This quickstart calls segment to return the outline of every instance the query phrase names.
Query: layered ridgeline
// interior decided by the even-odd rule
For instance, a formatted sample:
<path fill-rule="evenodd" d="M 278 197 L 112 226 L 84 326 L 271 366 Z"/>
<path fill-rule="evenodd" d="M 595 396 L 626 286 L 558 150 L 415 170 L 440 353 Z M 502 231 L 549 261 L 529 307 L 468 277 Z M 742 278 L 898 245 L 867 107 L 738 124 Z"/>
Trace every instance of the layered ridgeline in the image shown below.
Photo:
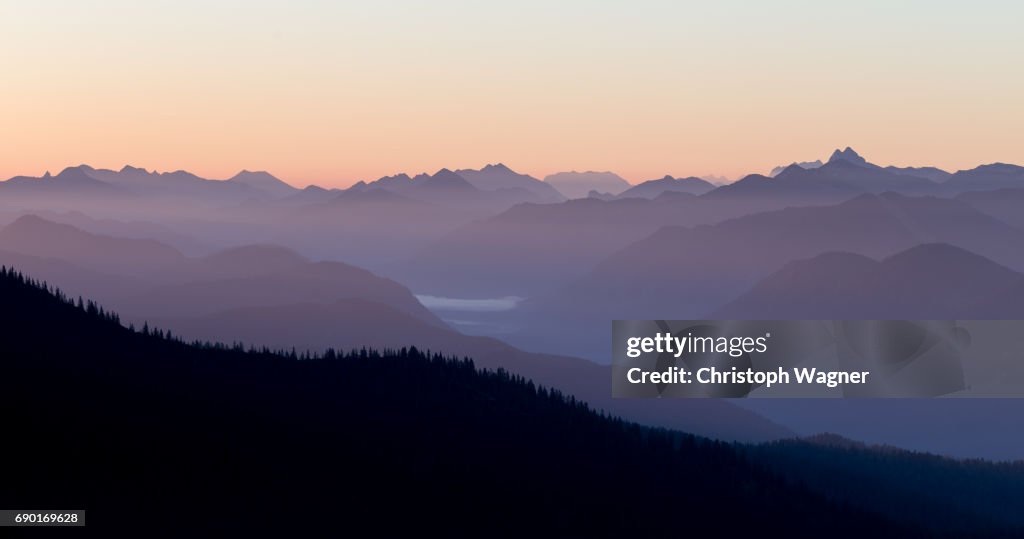
<path fill-rule="evenodd" d="M 478 371 L 470 360 L 449 359 L 411 349 L 304 357 L 205 345 L 189 345 L 148 327 L 141 331 L 123 327 L 115 316 L 92 304 L 78 305 L 6 269 L 0 275 L 0 403 L 5 413 L 5 458 L 12 463 L 0 485 L 0 507 L 84 508 L 91 531 L 158 530 L 167 534 L 223 529 L 263 532 L 316 527 L 325 530 L 373 529 L 382 534 L 428 530 L 494 535 L 604 535 L 619 531 L 661 536 L 702 530 L 731 535 L 770 528 L 797 536 L 856 536 L 869 533 L 912 535 L 915 530 L 868 512 L 842 507 L 752 465 L 734 447 L 668 431 L 647 429 L 592 412 L 584 404 L 502 371 Z"/>
<path fill-rule="evenodd" d="M 158 330 L 124 328 L 116 316 L 89 302 L 82 305 L 6 269 L 0 272 L 0 404 L 5 410 L 5 457 L 13 463 L 0 484 L 0 506 L 85 508 L 89 529 L 106 533 L 148 530 L 169 535 L 220 529 L 256 532 L 365 529 L 369 525 L 382 534 L 425 530 L 494 535 L 604 535 L 633 532 L 659 536 L 699 533 L 730 535 L 768 530 L 795 536 L 859 537 L 868 534 L 933 536 L 940 533 L 1013 536 L 1024 523 L 1024 469 L 1019 465 L 961 461 L 857 444 L 829 437 L 756 446 L 721 444 L 678 432 L 646 428 L 593 412 L 575 400 L 503 371 L 480 371 L 471 360 L 448 358 L 412 349 L 302 355 L 184 343 Z"/>
<path fill-rule="evenodd" d="M 462 335 L 426 309 L 404 285 L 342 262 L 311 261 L 286 248 L 269 245 L 239 246 L 201 257 L 189 257 L 158 241 L 98 235 L 28 215 L 0 229 L 0 265 L 13 266 L 72 295 L 89 297 L 118 312 L 125 320 L 142 326 L 146 321 L 188 339 L 311 351 L 327 349 L 420 347 L 476 358 L 478 365 L 504 369 L 575 396 L 592 406 L 646 425 L 679 429 L 724 440 L 763 441 L 792 436 L 792 432 L 728 402 L 712 400 L 643 402 L 612 398 L 607 386 L 611 369 L 579 358 L 525 352 L 492 337 Z"/>
<path fill-rule="evenodd" d="M 867 508 L 901 522 L 926 524 L 953 536 L 976 536 L 1003 530 L 1018 530 L 1017 534 L 1003 532 L 1007 536 L 1018 536 L 1024 521 L 1021 501 L 1024 497 L 1024 462 L 994 463 L 978 460 L 957 460 L 885 446 L 869 446 L 829 433 L 800 440 L 786 440 L 746 447 L 741 450 L 751 461 L 838 502 L 854 507 Z"/>

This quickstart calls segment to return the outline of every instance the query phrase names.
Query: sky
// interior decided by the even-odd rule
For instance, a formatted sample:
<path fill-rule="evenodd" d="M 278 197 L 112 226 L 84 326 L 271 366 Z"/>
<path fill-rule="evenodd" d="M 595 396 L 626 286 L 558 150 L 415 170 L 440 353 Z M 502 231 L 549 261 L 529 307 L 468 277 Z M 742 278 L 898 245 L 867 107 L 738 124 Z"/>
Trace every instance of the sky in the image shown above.
<path fill-rule="evenodd" d="M 394 173 L 472 167 L 499 162 L 538 177 L 564 170 L 613 170 L 633 182 L 664 176 L 721 175 L 733 178 L 794 161 L 826 158 L 834 148 L 852 146 L 874 163 L 907 166 L 933 165 L 955 170 L 998 161 L 1024 164 L 1024 31 L 1024 3 L 1007 1 L 654 1 L 334 1 L 109 1 L 0 0 L 0 177 L 35 175 L 82 163 L 113 169 L 128 164 L 162 171 L 186 169 L 207 177 L 225 178 L 242 169 L 266 170 L 295 185 L 341 186 Z"/>

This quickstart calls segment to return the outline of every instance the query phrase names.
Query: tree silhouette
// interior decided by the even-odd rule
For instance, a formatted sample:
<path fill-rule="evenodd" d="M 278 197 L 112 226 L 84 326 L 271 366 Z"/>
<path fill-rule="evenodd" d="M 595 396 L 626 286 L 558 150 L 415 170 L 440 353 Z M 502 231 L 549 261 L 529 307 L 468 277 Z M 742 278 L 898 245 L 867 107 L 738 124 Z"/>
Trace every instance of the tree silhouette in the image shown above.
<path fill-rule="evenodd" d="M 193 535 L 225 530 L 252 535 L 425 534 L 545 536 L 681 536 L 698 533 L 728 536 L 769 531 L 796 537 L 933 536 L 936 529 L 904 523 L 815 494 L 736 446 L 670 431 L 647 428 L 593 411 L 575 398 L 502 370 L 481 371 L 469 360 L 420 349 L 328 351 L 301 355 L 233 344 L 188 343 L 145 324 L 139 332 L 122 326 L 117 317 L 91 302 L 74 302 L 13 270 L 0 267 L 0 409 L 3 413 L 5 471 L 0 486 L 0 508 L 86 508 L 89 530 L 106 535 Z"/>

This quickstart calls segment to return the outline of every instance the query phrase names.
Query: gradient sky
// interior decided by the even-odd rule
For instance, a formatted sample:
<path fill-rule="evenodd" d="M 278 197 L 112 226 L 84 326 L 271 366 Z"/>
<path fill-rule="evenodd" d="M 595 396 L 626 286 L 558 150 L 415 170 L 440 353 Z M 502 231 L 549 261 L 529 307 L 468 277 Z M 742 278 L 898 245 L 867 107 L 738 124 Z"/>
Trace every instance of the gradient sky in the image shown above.
<path fill-rule="evenodd" d="M 1024 163 L 1024 31 L 1024 3 L 1009 1 L 764 2 L 760 1 L 360 1 L 102 1 L 0 0 L 0 177 L 40 173 L 82 162 L 115 169 L 126 163 L 158 170 L 187 169 L 209 177 L 228 177 L 241 168 L 268 170 L 293 184 L 339 185 L 393 173 L 480 166 L 497 161 L 539 177 L 562 170 L 614 170 L 634 182 L 668 174 L 737 176 L 796 160 L 825 158 L 834 147 L 850 145 L 879 164 L 936 165 L 955 170 L 995 161 Z"/>

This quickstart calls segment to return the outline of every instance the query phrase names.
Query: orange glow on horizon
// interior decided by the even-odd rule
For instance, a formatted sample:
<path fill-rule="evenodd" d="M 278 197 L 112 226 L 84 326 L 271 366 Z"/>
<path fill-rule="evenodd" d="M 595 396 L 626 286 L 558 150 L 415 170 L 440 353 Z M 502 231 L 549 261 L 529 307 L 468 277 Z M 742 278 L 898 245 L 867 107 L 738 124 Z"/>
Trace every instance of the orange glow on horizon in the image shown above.
<path fill-rule="evenodd" d="M 1024 125 L 1024 71 L 1018 68 L 1024 45 L 1014 26 L 1024 13 L 1021 5 L 908 5 L 869 1 L 854 14 L 843 7 L 731 0 L 707 6 L 705 2 L 512 3 L 502 6 L 449 1 L 373 4 L 255 1 L 240 9 L 232 2 L 141 4 L 117 0 L 100 4 L 44 0 L 0 5 L 0 39 L 9 54 L 0 57 L 5 83 L 0 89 L 0 178 L 40 174 L 79 164 L 118 169 L 126 164 L 163 171 L 185 169 L 205 177 L 228 178 L 242 169 L 267 171 L 294 185 L 343 186 L 392 174 L 479 167 L 498 162 L 536 177 L 567 170 L 611 170 L 633 183 L 664 176 L 725 176 L 732 179 L 795 161 L 826 159 L 833 149 L 849 146 L 881 165 L 936 166 L 952 171 L 998 161 L 1024 164 L 1019 125 Z"/>

